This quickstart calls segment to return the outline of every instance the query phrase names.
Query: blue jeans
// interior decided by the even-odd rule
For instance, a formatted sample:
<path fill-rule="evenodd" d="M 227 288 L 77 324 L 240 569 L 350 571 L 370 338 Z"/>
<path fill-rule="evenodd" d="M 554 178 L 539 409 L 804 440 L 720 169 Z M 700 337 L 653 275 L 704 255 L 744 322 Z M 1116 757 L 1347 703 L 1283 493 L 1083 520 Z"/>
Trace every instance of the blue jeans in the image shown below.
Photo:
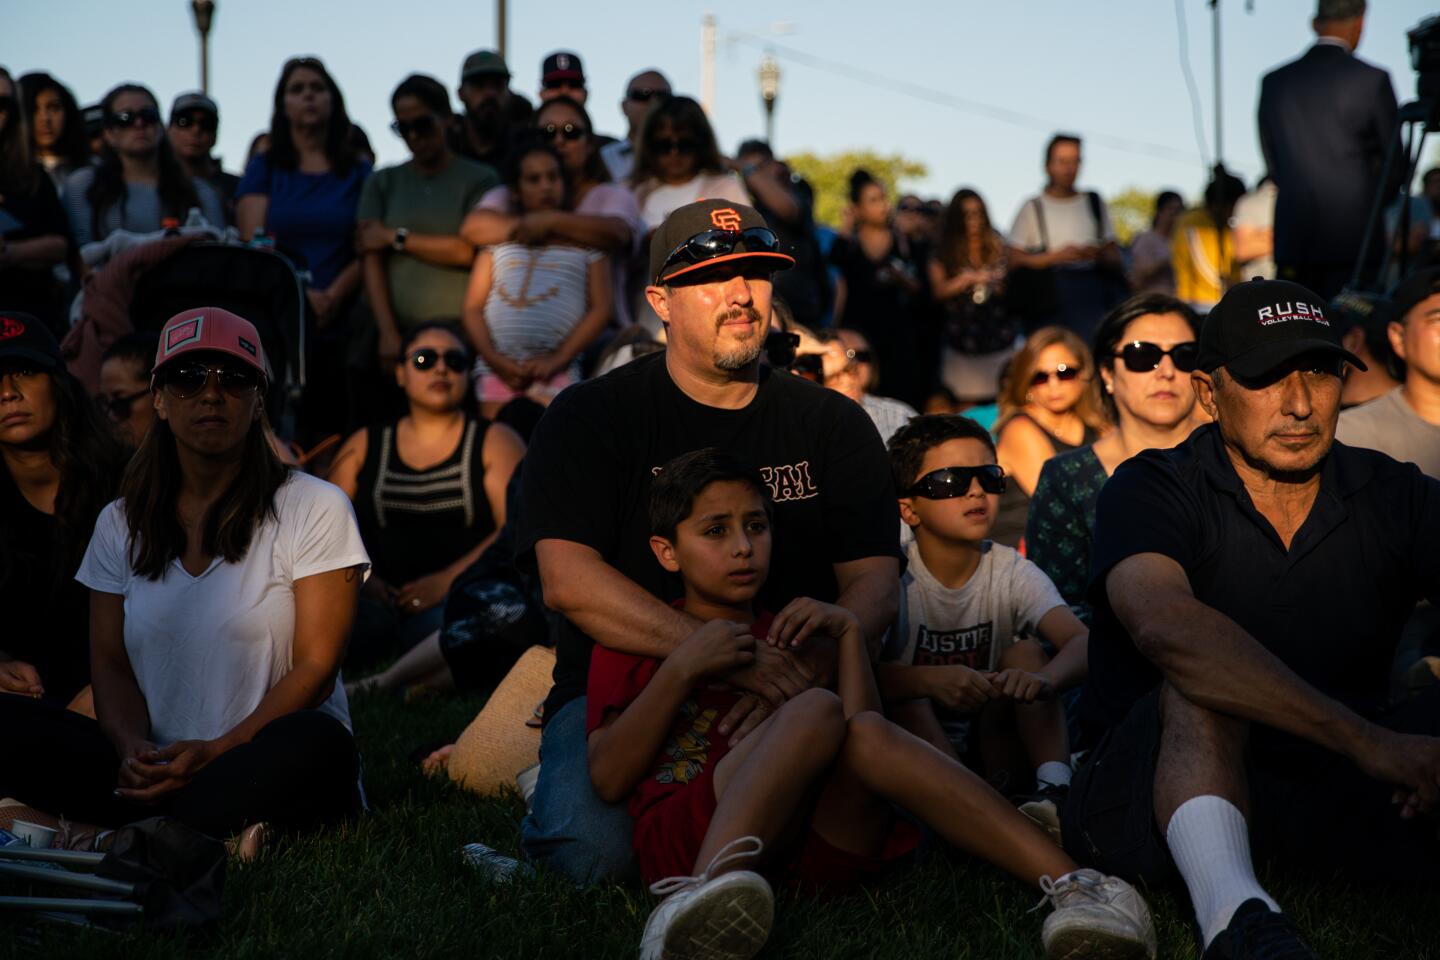
<path fill-rule="evenodd" d="M 578 884 L 629 879 L 637 870 L 632 847 L 633 822 L 625 805 L 607 804 L 596 795 L 588 771 L 588 756 L 585 724 L 587 701 L 582 696 L 564 705 L 555 715 L 547 719 L 540 743 L 541 768 L 530 812 L 522 822 L 521 846 L 529 859 L 561 873 Z"/>

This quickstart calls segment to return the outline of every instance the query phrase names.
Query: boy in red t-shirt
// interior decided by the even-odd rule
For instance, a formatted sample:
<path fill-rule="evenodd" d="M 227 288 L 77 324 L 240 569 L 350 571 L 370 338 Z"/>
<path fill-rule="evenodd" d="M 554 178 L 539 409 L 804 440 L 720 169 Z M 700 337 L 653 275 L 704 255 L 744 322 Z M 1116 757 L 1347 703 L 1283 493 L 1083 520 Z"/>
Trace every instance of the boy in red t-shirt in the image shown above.
<path fill-rule="evenodd" d="M 749 958 L 764 945 L 774 915 L 771 886 L 743 860 L 776 879 L 832 888 L 872 877 L 914 842 L 913 833 L 896 825 L 895 804 L 910 811 L 952 844 L 1040 887 L 1057 907 L 1043 925 L 1048 957 L 1155 957 L 1154 925 L 1141 895 L 1123 881 L 1078 867 L 1048 836 L 974 773 L 883 717 L 863 634 L 853 613 L 836 606 L 798 597 L 772 619 L 752 606 L 767 573 L 771 553 L 770 502 L 759 473 L 717 449 L 685 454 L 665 465 L 655 479 L 651 497 L 651 545 L 660 564 L 685 580 L 684 610 L 707 622 L 662 661 L 595 647 L 588 680 L 589 766 L 598 796 L 611 803 L 628 798 L 635 821 L 634 844 L 642 875 L 655 893 L 669 896 L 651 913 L 641 945 L 641 959 L 664 957 Z M 756 640 L 796 648 L 813 636 L 833 638 L 838 648 L 838 694 L 813 688 L 789 700 L 734 747 L 710 730 L 740 695 L 722 678 L 753 661 Z"/>

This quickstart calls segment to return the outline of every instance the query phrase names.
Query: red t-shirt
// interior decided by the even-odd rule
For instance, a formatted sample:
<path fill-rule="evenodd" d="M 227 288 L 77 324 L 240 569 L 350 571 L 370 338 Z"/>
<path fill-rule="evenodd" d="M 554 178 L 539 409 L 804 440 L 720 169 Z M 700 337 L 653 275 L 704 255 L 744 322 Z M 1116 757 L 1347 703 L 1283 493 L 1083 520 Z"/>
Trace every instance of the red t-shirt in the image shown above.
<path fill-rule="evenodd" d="M 636 785 L 629 802 L 629 811 L 637 820 L 643 812 L 709 771 L 729 752 L 728 738 L 712 734 L 712 730 L 742 696 L 735 688 L 719 683 L 705 682 L 692 689 L 678 712 L 650 773 Z M 593 648 L 587 684 L 587 736 L 602 724 L 608 712 L 621 712 L 635 700 L 661 667 L 663 660 L 615 652 L 598 644 Z M 751 634 L 763 643 L 774 617 L 762 611 L 752 626 Z"/>

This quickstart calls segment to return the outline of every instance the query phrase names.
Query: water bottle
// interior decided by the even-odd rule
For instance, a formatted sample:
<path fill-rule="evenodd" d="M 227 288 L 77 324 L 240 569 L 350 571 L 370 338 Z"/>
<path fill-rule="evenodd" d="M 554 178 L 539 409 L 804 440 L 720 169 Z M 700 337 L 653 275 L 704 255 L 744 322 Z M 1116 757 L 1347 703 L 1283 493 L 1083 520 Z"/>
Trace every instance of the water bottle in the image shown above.
<path fill-rule="evenodd" d="M 209 226 L 209 222 L 198 207 L 191 207 L 188 211 L 184 224 L 185 229 L 196 228 L 201 228 Z"/>
<path fill-rule="evenodd" d="M 164 217 L 161 222 L 161 227 L 163 232 L 166 237 L 179 236 L 180 220 L 174 217 Z"/>

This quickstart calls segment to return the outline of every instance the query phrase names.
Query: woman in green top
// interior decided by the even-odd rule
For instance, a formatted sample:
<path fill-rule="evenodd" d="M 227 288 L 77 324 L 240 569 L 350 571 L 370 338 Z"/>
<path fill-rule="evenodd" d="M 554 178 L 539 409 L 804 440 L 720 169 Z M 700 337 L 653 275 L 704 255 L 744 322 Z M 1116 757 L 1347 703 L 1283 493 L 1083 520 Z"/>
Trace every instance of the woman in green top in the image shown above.
<path fill-rule="evenodd" d="M 1120 463 L 1146 449 L 1173 447 L 1205 420 L 1188 379 L 1198 354 L 1198 317 L 1185 303 L 1169 295 L 1152 293 L 1133 296 L 1108 313 L 1093 337 L 1093 355 L 1103 383 L 1102 397 L 1115 428 L 1092 444 L 1052 458 L 1044 464 L 1030 504 L 1025 539 L 1028 557 L 1054 582 L 1064 598 L 1088 623 L 1089 607 L 1086 597 L 1096 504 L 1101 487 Z"/>

